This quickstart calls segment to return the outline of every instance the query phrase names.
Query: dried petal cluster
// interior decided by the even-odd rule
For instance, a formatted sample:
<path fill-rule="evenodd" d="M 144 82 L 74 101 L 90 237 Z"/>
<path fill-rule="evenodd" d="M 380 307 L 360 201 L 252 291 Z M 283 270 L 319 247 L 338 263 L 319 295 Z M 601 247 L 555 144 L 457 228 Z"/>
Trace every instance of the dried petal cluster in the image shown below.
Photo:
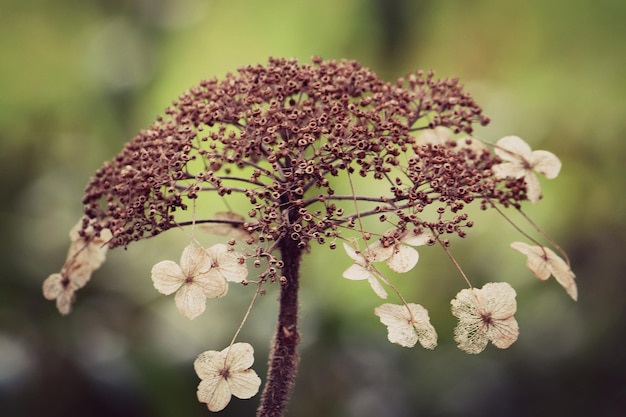
<path fill-rule="evenodd" d="M 529 200 L 534 203 L 538 202 L 541 197 L 541 188 L 538 179 L 533 170 L 545 175 L 547 179 L 552 179 L 557 176 L 561 168 L 561 162 L 553 153 L 543 150 L 533 151 L 527 143 L 517 136 L 507 136 L 498 140 L 495 146 L 495 153 L 506 162 L 497 165 L 492 168 L 497 178 L 523 178 L 527 189 L 527 195 Z"/>
<path fill-rule="evenodd" d="M 461 290 L 451 302 L 452 312 L 459 320 L 454 336 L 459 348 L 469 353 L 476 354 L 482 352 L 490 341 L 497 347 L 502 349 L 507 348 L 515 342 L 519 335 L 519 328 L 514 315 L 517 307 L 515 299 L 516 295 L 515 291 L 508 283 L 487 283 L 480 289 L 473 288 Z"/>
<path fill-rule="evenodd" d="M 546 280 L 552 275 L 574 301 L 578 299 L 578 292 L 574 274 L 567 263 L 550 249 L 542 246 L 531 246 L 522 242 L 513 242 L 511 245 L 512 248 L 527 256 L 527 266 L 536 277 L 542 280 Z"/>
<path fill-rule="evenodd" d="M 71 311 L 71 307 L 77 290 L 85 286 L 90 279 L 93 272 L 101 266 L 105 259 L 112 233 L 107 228 L 89 226 L 86 218 L 82 218 L 69 232 L 71 242 L 66 261 L 59 273 L 52 274 L 43 282 L 43 293 L 45 298 L 49 300 L 56 300 L 57 308 L 61 314 L 67 314 Z"/>
<path fill-rule="evenodd" d="M 190 319 L 197 317 L 205 311 L 207 298 L 218 298 L 226 295 L 228 288 L 227 281 L 242 282 L 246 277 L 248 272 L 241 255 L 234 253 L 227 245 L 218 244 L 206 249 L 189 244 L 184 250 L 179 265 L 170 260 L 160 261 L 152 269 L 151 274 L 154 286 L 160 292 L 166 295 L 176 292 L 175 302 L 181 313 Z"/>
<path fill-rule="evenodd" d="M 388 338 L 390 342 L 398 344 L 404 347 L 413 347 L 419 341 L 424 348 L 433 349 L 437 346 L 437 334 L 434 328 L 430 323 L 429 315 L 426 309 L 420 305 L 410 303 L 406 305 L 383 304 L 375 309 L 375 314 L 380 317 L 380 321 L 388 327 Z"/>
<path fill-rule="evenodd" d="M 472 225 L 460 211 L 473 198 L 494 199 L 508 205 L 523 198 L 523 181 L 496 180 L 489 169 L 500 160 L 495 155 L 459 145 L 452 141 L 437 145 L 417 143 L 413 133 L 444 126 L 456 132 L 471 132 L 473 123 L 488 123 L 479 107 L 454 79 L 435 79 L 433 73 L 416 72 L 393 83 L 383 82 L 370 70 L 353 61 L 325 61 L 315 58 L 312 65 L 303 65 L 294 60 L 270 59 L 268 65 L 244 67 L 220 80 L 207 80 L 183 94 L 149 129 L 142 131 L 111 161 L 98 170 L 88 186 L 83 200 L 86 215 L 94 222 L 103 222 L 113 233 L 112 248 L 161 233 L 177 224 L 176 213 L 206 190 L 223 197 L 235 194 L 243 196 L 251 202 L 247 220 L 237 225 L 261 241 L 275 241 L 285 237 L 295 240 L 305 247 L 312 241 L 324 243 L 339 235 L 338 228 L 354 226 L 354 215 L 347 214 L 340 203 L 349 200 L 358 202 L 365 212 L 395 219 L 398 228 L 431 226 L 444 233 L 466 234 L 464 228 Z M 332 179 L 342 175 L 370 178 L 384 185 L 357 196 L 337 195 Z M 436 204 L 451 215 L 427 224 L 418 214 L 430 204 Z M 200 205 L 201 212 L 218 211 Z"/>
<path fill-rule="evenodd" d="M 232 396 L 242 399 L 252 398 L 259 390 L 261 380 L 254 370 L 250 369 L 254 361 L 254 349 L 249 343 L 235 343 L 221 351 L 205 351 L 198 356 L 194 363 L 194 367 L 197 374 L 202 379 L 197 389 L 197 396 L 199 401 L 207 404 L 207 408 L 211 411 L 220 411 L 228 405 Z"/>

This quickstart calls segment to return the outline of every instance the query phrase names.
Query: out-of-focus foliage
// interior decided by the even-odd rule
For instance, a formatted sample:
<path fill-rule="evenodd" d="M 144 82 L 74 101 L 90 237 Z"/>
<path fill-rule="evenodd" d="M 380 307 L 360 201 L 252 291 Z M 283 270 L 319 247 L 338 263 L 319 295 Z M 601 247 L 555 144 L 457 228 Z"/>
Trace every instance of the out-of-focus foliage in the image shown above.
<path fill-rule="evenodd" d="M 477 287 L 491 280 L 508 280 L 517 291 L 520 339 L 505 352 L 490 347 L 476 357 L 455 349 L 449 301 L 465 284 L 440 250 L 423 247 L 416 271 L 395 280 L 409 301 L 425 305 L 441 338 L 436 350 L 405 349 L 387 342 L 386 329 L 372 312 L 379 302 L 367 286 L 340 278 L 351 261 L 340 251 L 315 250 L 305 258 L 301 318 L 303 338 L 301 369 L 290 413 L 295 416 L 451 416 L 620 415 L 626 407 L 624 394 L 626 367 L 625 282 L 626 212 L 624 158 L 626 151 L 625 3 L 619 0 L 587 1 L 406 0 L 230 1 L 213 0 L 43 1 L 4 0 L 0 5 L 0 361 L 0 414 L 7 417 L 44 415 L 199 416 L 209 413 L 196 399 L 193 360 L 202 350 L 221 349 L 229 342 L 249 302 L 249 292 L 232 289 L 227 299 L 211 300 L 206 314 L 191 322 L 177 313 L 173 301 L 152 289 L 150 267 L 161 259 L 177 259 L 188 238 L 174 231 L 114 252 L 79 296 L 73 314 L 62 318 L 40 292 L 43 279 L 60 268 L 69 244 L 68 231 L 81 214 L 81 196 L 87 177 L 181 93 L 203 78 L 219 76 L 242 65 L 265 62 L 268 56 L 343 58 L 357 59 L 389 80 L 418 68 L 435 69 L 441 76 L 459 76 L 494 122 L 477 134 L 491 141 L 512 133 L 525 139 L 533 148 L 553 151 L 564 162 L 560 177 L 542 184 L 546 199 L 526 211 L 571 254 L 579 288 L 579 303 L 573 303 L 554 281 L 540 282 L 525 268 L 525 259 L 507 247 L 512 240 L 504 220 L 485 215 L 465 241 L 454 241 L 451 249 Z M 272 292 L 258 302 L 240 337 L 254 345 L 257 358 L 264 357 L 273 329 L 277 298 Z M 222 415 L 251 415 L 257 404 L 255 399 L 231 402 Z M 257 359 L 255 370 L 264 376 L 263 359 Z"/>

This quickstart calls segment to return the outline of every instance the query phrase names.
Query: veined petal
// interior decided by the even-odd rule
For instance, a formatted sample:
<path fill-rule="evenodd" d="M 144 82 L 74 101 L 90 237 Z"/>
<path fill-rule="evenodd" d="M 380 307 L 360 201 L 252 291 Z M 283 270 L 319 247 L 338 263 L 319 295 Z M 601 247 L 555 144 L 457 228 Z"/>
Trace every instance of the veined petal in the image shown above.
<path fill-rule="evenodd" d="M 184 283 L 176 293 L 175 298 L 175 303 L 181 313 L 189 319 L 193 319 L 203 313 L 206 307 L 206 298 L 202 287 L 193 283 Z"/>
<path fill-rule="evenodd" d="M 577 286 L 574 280 L 575 276 L 565 261 L 548 248 L 544 248 L 548 255 L 548 268 L 557 281 L 566 291 L 574 301 L 577 301 L 578 292 L 577 290 Z"/>
<path fill-rule="evenodd" d="M 199 274 L 207 272 L 212 267 L 211 262 L 204 249 L 191 244 L 185 247 L 181 256 L 180 267 L 186 277 L 193 277 Z"/>
<path fill-rule="evenodd" d="M 261 384 L 261 380 L 254 370 L 250 369 L 246 369 L 232 374 L 228 380 L 229 387 L 232 394 L 236 397 L 242 399 L 247 399 L 252 397 L 258 393 Z"/>
<path fill-rule="evenodd" d="M 393 255 L 386 261 L 387 265 L 394 271 L 399 273 L 403 273 L 407 272 L 415 267 L 419 259 L 419 254 L 416 250 L 409 246 L 401 245 L 395 245 Z"/>
<path fill-rule="evenodd" d="M 352 264 L 348 269 L 343 272 L 343 277 L 352 280 L 361 280 L 368 279 L 373 276 L 371 272 L 366 268 L 362 266 L 357 264 Z"/>
<path fill-rule="evenodd" d="M 231 391 L 228 383 L 224 378 L 220 377 L 211 379 L 203 380 L 199 383 L 197 390 L 197 397 L 200 402 L 206 403 L 209 410 L 215 412 L 223 410 L 228 404 L 231 398 Z"/>
<path fill-rule="evenodd" d="M 178 290 L 185 280 L 186 278 L 180 266 L 171 260 L 165 260 L 154 265 L 151 271 L 151 277 L 155 288 L 161 293 L 167 295 L 171 294 Z"/>
<path fill-rule="evenodd" d="M 544 175 L 546 178 L 551 179 L 555 178 L 559 173 L 562 165 L 560 160 L 557 156 L 550 152 L 543 150 L 538 150 L 533 152 L 532 153 L 532 160 L 531 162 L 534 170 Z"/>
<path fill-rule="evenodd" d="M 433 349 L 437 344 L 437 335 L 433 326 L 431 325 L 427 310 L 420 305 L 411 303 L 407 305 L 384 304 L 375 309 L 375 313 L 388 328 L 388 338 L 390 342 L 398 344 L 404 347 L 413 347 L 418 340 L 424 348 Z"/>
<path fill-rule="evenodd" d="M 228 246 L 223 244 L 217 244 L 206 250 L 207 254 L 211 260 L 213 271 L 217 271 L 226 280 L 234 282 L 241 282 L 247 277 L 248 271 L 245 263 L 240 262 L 241 256 L 229 250 Z"/>
<path fill-rule="evenodd" d="M 220 351 L 205 351 L 199 355 L 194 362 L 194 370 L 201 379 L 205 379 L 216 378 L 220 376 L 220 370 L 224 368 L 225 364 L 225 358 Z"/>
<path fill-rule="evenodd" d="M 209 272 L 193 277 L 193 283 L 190 285 L 195 285 L 201 288 L 206 298 L 220 298 L 226 295 L 228 288 L 228 284 L 223 277 L 210 271 Z"/>
<path fill-rule="evenodd" d="M 497 141 L 494 148 L 494 152 L 502 159 L 506 161 L 518 161 L 523 160 L 530 161 L 532 153 L 531 147 L 522 139 L 516 136 L 506 136 Z"/>
<path fill-rule="evenodd" d="M 509 246 L 512 248 L 527 256 L 527 266 L 532 273 L 538 278 L 542 280 L 547 280 L 550 276 L 550 271 L 547 264 L 543 250 L 538 246 L 531 246 L 522 242 L 514 242 Z"/>
<path fill-rule="evenodd" d="M 222 353 L 226 358 L 226 362 L 227 366 L 231 371 L 236 372 L 250 368 L 254 362 L 254 348 L 248 343 L 238 342 L 223 350 Z"/>
<path fill-rule="evenodd" d="M 487 326 L 486 337 L 497 347 L 501 349 L 505 349 L 509 347 L 518 339 L 519 333 L 519 327 L 516 320 L 512 315 L 506 319 L 499 320 L 496 326 Z"/>
<path fill-rule="evenodd" d="M 457 343 L 459 349 L 471 354 L 477 354 L 483 351 L 486 347 L 489 340 L 485 332 L 480 332 L 480 322 L 476 322 L 475 325 L 466 324 L 462 326 L 458 324 L 454 331 L 454 339 Z"/>
<path fill-rule="evenodd" d="M 388 340 L 392 343 L 398 344 L 404 347 L 412 347 L 417 343 L 418 337 L 410 322 L 410 317 L 407 309 L 405 305 L 383 304 L 375 309 L 375 313 L 380 319 L 381 323 L 387 326 L 388 330 Z"/>
<path fill-rule="evenodd" d="M 486 346 L 489 340 L 498 348 L 506 348 L 516 341 L 519 335 L 519 328 L 513 315 L 516 310 L 515 291 L 508 283 L 486 283 L 482 289 L 471 288 L 460 291 L 451 302 L 452 312 L 459 320 L 454 332 L 454 338 L 460 349 L 473 354 L 480 353 Z"/>
<path fill-rule="evenodd" d="M 373 274 L 370 274 L 368 281 L 374 292 L 382 299 L 386 299 L 388 295 L 387 293 L 378 280 Z"/>

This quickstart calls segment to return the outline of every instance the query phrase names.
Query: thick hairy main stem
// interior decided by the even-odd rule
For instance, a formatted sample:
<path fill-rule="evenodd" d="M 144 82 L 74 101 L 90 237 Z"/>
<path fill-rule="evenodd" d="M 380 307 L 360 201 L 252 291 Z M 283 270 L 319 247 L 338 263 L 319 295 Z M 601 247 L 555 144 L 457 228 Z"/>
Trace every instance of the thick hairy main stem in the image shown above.
<path fill-rule="evenodd" d="M 262 396 L 261 403 L 257 412 L 257 417 L 279 417 L 283 416 L 294 387 L 299 359 L 297 348 L 299 344 L 299 336 L 297 324 L 298 309 L 299 268 L 303 249 L 298 248 L 296 241 L 284 237 L 279 244 L 282 260 L 284 264 L 282 272 L 286 280 L 281 283 L 280 306 L 277 326 L 269 359 L 269 366 L 266 383 Z"/>

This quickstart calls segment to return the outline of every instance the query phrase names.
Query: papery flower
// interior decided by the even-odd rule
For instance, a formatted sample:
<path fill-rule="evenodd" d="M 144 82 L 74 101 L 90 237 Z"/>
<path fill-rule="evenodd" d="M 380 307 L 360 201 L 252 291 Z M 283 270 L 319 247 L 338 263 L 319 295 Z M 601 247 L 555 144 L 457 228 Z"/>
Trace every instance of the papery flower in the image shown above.
<path fill-rule="evenodd" d="M 220 411 L 226 407 L 232 396 L 242 399 L 252 398 L 259 390 L 261 380 L 254 370 L 250 369 L 254 361 L 254 354 L 253 347 L 247 343 L 236 343 L 221 351 L 205 351 L 198 356 L 194 363 L 194 368 L 201 381 L 197 389 L 197 396 L 199 401 L 207 404 L 208 409 L 213 412 Z"/>
<path fill-rule="evenodd" d="M 459 348 L 469 353 L 476 354 L 482 352 L 490 340 L 496 347 L 503 349 L 507 348 L 517 340 L 519 333 L 518 324 L 514 317 L 516 310 L 515 291 L 508 283 L 487 283 L 480 289 L 464 289 L 457 294 L 456 298 L 451 301 L 452 312 L 459 320 L 454 332 L 454 338 Z"/>
<path fill-rule="evenodd" d="M 96 233 L 92 225 L 86 228 L 83 235 L 79 234 L 83 223 L 83 218 L 69 232 L 71 243 L 66 260 L 60 272 L 52 274 L 45 280 L 42 287 L 44 297 L 49 300 L 56 300 L 56 306 L 60 313 L 64 315 L 69 314 L 77 290 L 85 286 L 90 279 L 93 272 L 101 266 L 105 259 L 108 248 L 108 242 L 112 237 L 111 232 L 105 228 Z"/>
<path fill-rule="evenodd" d="M 420 305 L 410 303 L 406 305 L 398 305 L 386 303 L 380 306 L 375 309 L 375 313 L 380 319 L 380 321 L 388 327 L 388 338 L 390 342 L 406 347 L 413 347 L 418 340 L 424 348 L 433 349 L 437 346 L 437 334 L 429 319 L 428 311 Z"/>
<path fill-rule="evenodd" d="M 573 300 L 577 301 L 578 292 L 576 283 L 574 282 L 575 275 L 571 270 L 569 265 L 549 248 L 540 246 L 531 246 L 522 242 L 513 242 L 510 246 L 514 249 L 527 256 L 527 266 L 536 277 L 542 280 L 547 280 L 552 274 L 559 284 L 563 287 Z"/>
<path fill-rule="evenodd" d="M 496 142 L 494 150 L 497 156 L 506 162 L 492 166 L 492 170 L 496 177 L 503 178 L 524 178 L 527 190 L 527 194 L 528 200 L 534 203 L 538 202 L 541 197 L 541 189 L 539 181 L 533 170 L 543 174 L 546 178 L 551 179 L 555 178 L 558 174 L 561 168 L 561 162 L 553 153 L 542 150 L 533 151 L 527 143 L 517 136 L 508 136 L 502 138 Z"/>
<path fill-rule="evenodd" d="M 220 277 L 228 281 L 235 282 L 243 282 L 247 276 L 248 272 L 244 259 L 241 255 L 234 252 L 225 244 L 216 244 L 206 250 L 207 255 L 211 261 L 211 268 L 209 273 Z"/>
<path fill-rule="evenodd" d="M 394 271 L 400 273 L 405 273 L 414 268 L 419 259 L 419 253 L 410 246 L 420 246 L 428 244 L 433 238 L 432 234 L 428 232 L 422 232 L 417 234 L 409 230 L 403 232 L 399 238 L 395 238 L 393 244 L 385 247 L 381 240 L 377 241 L 367 249 L 366 254 L 374 254 L 369 258 L 373 261 L 385 261 L 388 266 Z"/>
<path fill-rule="evenodd" d="M 222 297 L 227 293 L 228 285 L 224 278 L 218 273 L 212 269 L 212 260 L 204 249 L 190 244 L 183 251 L 180 261 L 180 265 L 170 260 L 161 261 L 154 266 L 151 271 L 151 276 L 155 288 L 166 296 L 176 292 L 175 303 L 181 313 L 191 320 L 205 311 L 207 298 L 217 298 Z"/>
<path fill-rule="evenodd" d="M 77 284 L 73 282 L 61 273 L 53 273 L 43 282 L 43 294 L 46 299 L 51 300 L 56 300 L 56 304 L 57 308 L 61 314 L 66 315 L 71 311 L 71 307 L 74 300 L 75 291 L 80 288 Z"/>
<path fill-rule="evenodd" d="M 378 257 L 385 256 L 383 252 L 370 251 L 366 251 L 364 255 L 356 251 L 349 245 L 344 242 L 344 247 L 348 255 L 355 263 L 343 272 L 343 277 L 352 280 L 368 280 L 369 283 L 373 290 L 380 298 L 385 299 L 387 298 L 387 293 L 373 273 L 372 262 L 379 261 Z M 384 248 L 386 252 L 390 248 Z"/>

